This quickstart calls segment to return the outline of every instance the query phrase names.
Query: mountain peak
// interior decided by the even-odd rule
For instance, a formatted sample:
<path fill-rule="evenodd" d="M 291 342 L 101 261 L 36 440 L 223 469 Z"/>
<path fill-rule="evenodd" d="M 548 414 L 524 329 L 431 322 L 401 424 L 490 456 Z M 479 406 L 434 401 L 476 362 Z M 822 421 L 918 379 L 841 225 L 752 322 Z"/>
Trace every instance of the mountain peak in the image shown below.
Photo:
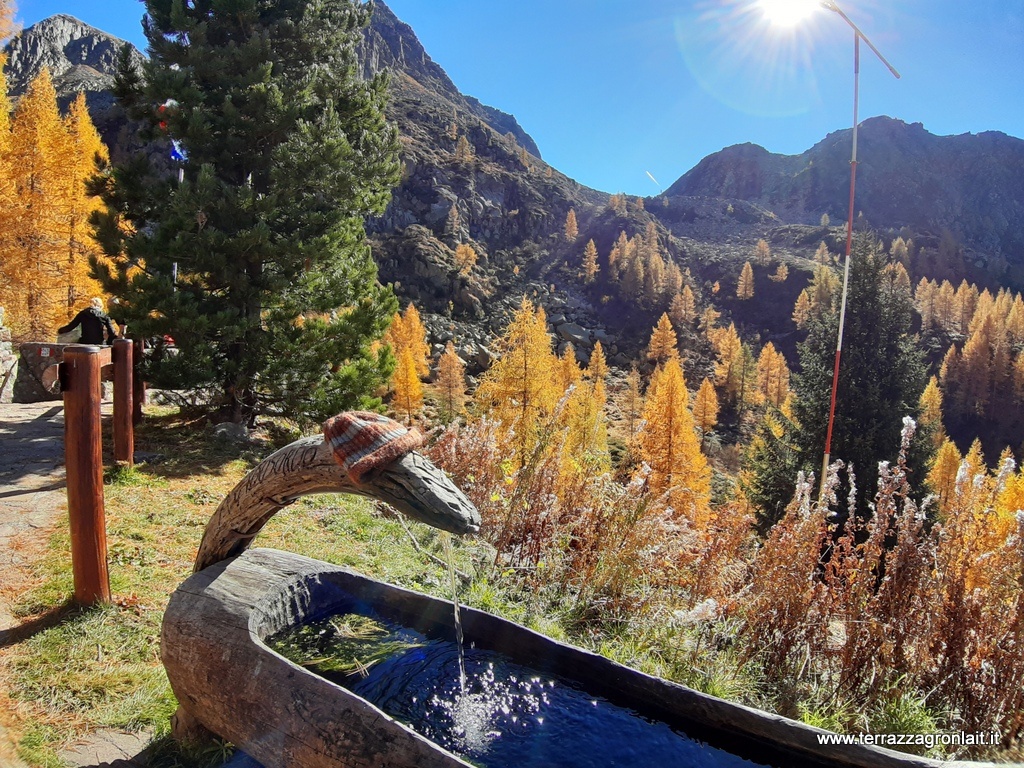
<path fill-rule="evenodd" d="M 964 243 L 1018 262 L 1024 257 L 1024 212 L 1019 201 L 1024 197 L 1024 141 L 995 132 L 949 136 L 932 135 L 920 122 L 909 123 L 886 115 L 864 119 L 858 131 L 857 211 L 873 226 L 899 231 L 904 226 L 918 232 L 936 234 L 948 230 Z M 668 188 L 667 195 L 735 199 L 757 204 L 795 223 L 814 224 L 824 212 L 838 220 L 847 210 L 852 128 L 834 131 L 805 152 L 791 156 L 775 154 L 753 144 L 735 145 L 707 157 Z"/>
<path fill-rule="evenodd" d="M 435 93 L 462 111 L 480 120 L 502 135 L 511 133 L 519 144 L 536 157 L 541 158 L 540 151 L 532 137 L 520 126 L 514 116 L 483 104 L 473 97 L 463 95 L 442 68 L 427 53 L 411 27 L 397 18 L 384 2 L 377 0 L 370 26 L 364 32 L 360 55 L 366 77 L 388 68 L 393 72 L 406 74 L 420 86 Z"/>
<path fill-rule="evenodd" d="M 59 94 L 72 90 L 99 91 L 109 87 L 116 69 L 118 54 L 125 42 L 87 24 L 68 14 L 57 14 L 41 21 L 24 30 L 10 41 L 7 47 L 8 60 L 5 69 L 10 94 L 15 97 L 21 95 L 44 67 L 48 68 Z"/>

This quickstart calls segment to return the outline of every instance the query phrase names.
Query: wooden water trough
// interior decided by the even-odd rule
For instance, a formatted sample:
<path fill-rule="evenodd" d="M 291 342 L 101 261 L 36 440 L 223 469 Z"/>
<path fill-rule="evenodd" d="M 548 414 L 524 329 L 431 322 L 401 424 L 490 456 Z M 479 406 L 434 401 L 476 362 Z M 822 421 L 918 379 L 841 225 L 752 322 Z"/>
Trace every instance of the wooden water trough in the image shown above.
<path fill-rule="evenodd" d="M 162 655 L 171 685 L 180 703 L 177 733 L 184 734 L 199 725 L 232 742 L 267 768 L 428 768 L 470 765 L 346 689 L 284 658 L 264 644 L 269 636 L 356 604 L 379 616 L 435 637 L 454 638 L 452 603 L 372 580 L 349 570 L 293 554 L 269 549 L 244 550 L 272 513 L 302 494 L 332 490 L 385 498 L 407 512 L 439 527 L 465 532 L 479 524 L 474 509 L 446 478 L 417 453 L 401 459 L 390 476 L 381 476 L 378 487 L 356 487 L 339 473 L 323 441 L 305 440 L 284 449 L 256 468 L 224 502 L 207 529 L 195 572 L 172 596 L 163 620 Z M 980 768 L 980 763 L 939 762 L 871 746 L 821 744 L 818 737 L 825 732 L 788 719 L 732 703 L 639 672 L 592 653 L 552 640 L 515 623 L 463 606 L 462 617 L 467 643 L 505 654 L 519 664 L 566 679 L 593 694 L 755 762 L 783 768 L 836 766 L 842 768 Z"/>

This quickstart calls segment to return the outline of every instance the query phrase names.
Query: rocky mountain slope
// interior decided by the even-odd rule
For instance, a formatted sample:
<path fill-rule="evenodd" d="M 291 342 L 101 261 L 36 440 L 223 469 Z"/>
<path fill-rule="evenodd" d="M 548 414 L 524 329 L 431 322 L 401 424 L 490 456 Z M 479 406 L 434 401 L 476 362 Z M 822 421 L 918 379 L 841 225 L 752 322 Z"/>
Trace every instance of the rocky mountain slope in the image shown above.
<path fill-rule="evenodd" d="M 1020 288 L 1024 273 L 1024 141 L 997 132 L 936 137 L 918 123 L 910 124 L 884 116 L 866 120 L 859 129 L 857 211 L 867 225 L 882 230 L 910 230 L 922 244 L 939 240 L 945 231 L 973 252 L 972 266 L 990 279 L 1007 280 Z M 667 189 L 667 195 L 736 199 L 759 204 L 787 221 L 808 224 L 817 223 L 825 212 L 837 223 L 847 216 L 851 129 L 834 132 L 799 156 L 775 155 L 754 144 L 734 145 L 706 158 Z"/>

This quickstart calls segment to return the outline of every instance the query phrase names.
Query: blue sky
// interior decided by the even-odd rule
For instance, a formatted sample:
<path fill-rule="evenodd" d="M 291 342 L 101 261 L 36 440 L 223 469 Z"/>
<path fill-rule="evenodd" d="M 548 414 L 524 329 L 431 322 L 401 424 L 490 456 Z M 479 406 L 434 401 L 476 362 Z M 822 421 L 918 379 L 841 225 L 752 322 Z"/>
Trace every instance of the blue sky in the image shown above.
<path fill-rule="evenodd" d="M 578 181 L 604 191 L 648 195 L 659 191 L 648 172 L 665 188 L 707 155 L 733 143 L 754 142 L 774 152 L 798 154 L 831 132 L 849 127 L 852 119 L 853 33 L 837 15 L 820 8 L 795 29 L 770 25 L 754 0 L 392 0 L 390 8 L 414 29 L 428 51 L 463 92 L 514 115 L 537 142 L 546 161 Z M 881 114 L 923 124 L 929 131 L 942 135 L 995 130 L 1024 138 L 1024 0 L 840 0 L 840 5 L 903 75 L 898 81 L 863 47 L 860 119 Z M 144 46 L 140 24 L 144 5 L 136 0 L 21 0 L 17 16 L 26 26 L 55 13 L 66 12 L 110 33 Z"/>

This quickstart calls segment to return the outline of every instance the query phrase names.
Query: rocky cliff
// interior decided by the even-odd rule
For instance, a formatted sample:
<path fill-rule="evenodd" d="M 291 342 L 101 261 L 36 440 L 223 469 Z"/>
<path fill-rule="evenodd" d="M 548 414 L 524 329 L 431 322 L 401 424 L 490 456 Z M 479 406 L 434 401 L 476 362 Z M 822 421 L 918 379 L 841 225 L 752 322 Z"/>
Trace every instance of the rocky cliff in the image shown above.
<path fill-rule="evenodd" d="M 118 158 L 117 150 L 127 148 L 129 141 L 123 130 L 126 122 L 122 111 L 115 103 L 111 92 L 120 49 L 127 44 L 137 62 L 143 60 L 142 54 L 130 44 L 88 25 L 69 15 L 58 14 L 29 27 L 13 38 L 6 47 L 7 63 L 4 70 L 12 100 L 16 100 L 45 67 L 49 70 L 60 103 L 63 109 L 81 92 L 85 94 L 90 113 L 104 140 Z"/>

